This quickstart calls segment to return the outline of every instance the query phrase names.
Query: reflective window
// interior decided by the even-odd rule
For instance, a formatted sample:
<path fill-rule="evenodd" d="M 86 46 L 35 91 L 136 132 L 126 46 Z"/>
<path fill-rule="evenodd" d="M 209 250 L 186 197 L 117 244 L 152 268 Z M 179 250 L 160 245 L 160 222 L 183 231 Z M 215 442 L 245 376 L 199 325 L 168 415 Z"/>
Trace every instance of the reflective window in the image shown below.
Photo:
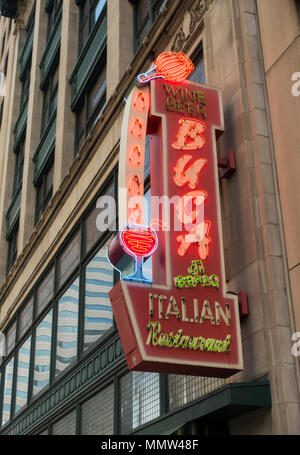
<path fill-rule="evenodd" d="M 10 420 L 11 408 L 12 390 L 14 362 L 14 358 L 12 358 L 8 364 L 7 364 L 5 369 L 4 386 L 3 405 L 2 422 L 2 426 Z"/>
<path fill-rule="evenodd" d="M 113 286 L 113 270 L 106 257 L 106 252 L 109 241 L 107 242 L 96 254 L 86 267 L 85 282 L 85 308 L 84 331 L 84 349 L 86 349 L 113 325 L 113 315 L 110 301 L 108 293 Z"/>
<path fill-rule="evenodd" d="M 50 374 L 51 345 L 52 323 L 52 309 L 37 327 L 36 331 L 35 348 L 34 372 L 33 385 L 33 395 L 37 394 L 41 390 L 47 385 L 49 384 Z"/>
<path fill-rule="evenodd" d="M 27 404 L 28 392 L 29 376 L 30 358 L 31 340 L 30 336 L 21 347 L 18 352 L 18 359 L 17 376 L 16 393 L 15 412 L 22 408 L 23 406 Z"/>
<path fill-rule="evenodd" d="M 78 322 L 79 296 L 79 278 L 77 278 L 59 300 L 58 305 L 57 339 L 56 342 L 56 366 L 55 371 L 56 375 L 65 369 L 72 362 L 77 359 Z"/>

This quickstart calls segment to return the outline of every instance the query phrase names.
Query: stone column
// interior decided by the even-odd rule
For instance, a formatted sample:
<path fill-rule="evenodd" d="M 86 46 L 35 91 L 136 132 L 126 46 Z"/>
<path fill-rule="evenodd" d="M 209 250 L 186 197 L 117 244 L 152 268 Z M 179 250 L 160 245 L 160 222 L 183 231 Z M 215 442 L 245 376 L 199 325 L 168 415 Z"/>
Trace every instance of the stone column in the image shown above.
<path fill-rule="evenodd" d="M 107 28 L 108 32 L 107 41 L 107 99 L 112 95 L 119 82 L 129 65 L 133 57 L 133 5 L 127 0 L 109 0 L 107 7 Z"/>
<path fill-rule="evenodd" d="M 64 0 L 63 4 L 60 51 L 59 74 L 56 132 L 56 144 L 55 149 L 54 172 L 53 195 L 59 187 L 64 177 L 68 171 L 74 159 L 75 116 L 71 111 L 71 88 L 69 81 L 72 72 L 77 60 L 78 52 L 78 36 L 79 10 L 73 0 Z"/>

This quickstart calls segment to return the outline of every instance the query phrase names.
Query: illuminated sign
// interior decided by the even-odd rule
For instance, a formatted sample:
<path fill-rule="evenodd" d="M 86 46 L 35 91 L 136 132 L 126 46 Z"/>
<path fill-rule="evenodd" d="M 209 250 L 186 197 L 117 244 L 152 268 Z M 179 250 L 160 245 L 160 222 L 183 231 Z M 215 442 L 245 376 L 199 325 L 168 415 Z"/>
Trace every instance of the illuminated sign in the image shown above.
<path fill-rule="evenodd" d="M 216 135 L 223 132 L 223 113 L 220 90 L 185 80 L 191 69 L 188 65 L 178 69 L 178 55 L 169 55 L 169 62 L 165 53 L 155 61 L 155 68 L 150 75 L 144 74 L 139 79 L 142 85 L 135 87 L 127 100 L 122 126 L 119 168 L 119 243 L 126 253 L 134 257 L 136 266 L 135 273 L 116 284 L 109 294 L 129 369 L 135 370 L 222 377 L 228 377 L 243 368 L 238 302 L 236 295 L 226 293 L 220 207 L 218 166 L 216 148 Z M 151 196 L 151 226 L 144 226 L 144 159 L 146 134 L 150 134 Z M 148 255 L 152 255 L 152 283 L 144 277 L 142 271 L 143 262 Z M 171 72 L 169 77 L 166 68 Z"/>

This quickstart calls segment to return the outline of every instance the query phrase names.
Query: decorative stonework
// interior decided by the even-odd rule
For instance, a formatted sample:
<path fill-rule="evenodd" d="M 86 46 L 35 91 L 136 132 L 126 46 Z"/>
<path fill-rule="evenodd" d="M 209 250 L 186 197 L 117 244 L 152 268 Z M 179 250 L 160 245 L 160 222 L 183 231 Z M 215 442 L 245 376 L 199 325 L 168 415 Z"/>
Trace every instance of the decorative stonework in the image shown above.
<path fill-rule="evenodd" d="M 192 7 L 188 10 L 188 32 L 183 30 L 185 29 L 182 24 L 178 32 L 175 36 L 171 50 L 177 52 L 182 51 L 185 46 L 199 26 L 203 21 L 204 15 L 206 11 L 207 11 L 214 0 L 197 0 Z"/>
<path fill-rule="evenodd" d="M 181 26 L 179 31 L 176 35 L 171 49 L 172 51 L 177 52 L 181 51 L 183 47 L 186 40 L 186 38 L 185 34 L 183 30 L 183 26 Z"/>
<path fill-rule="evenodd" d="M 189 30 L 190 34 L 193 33 L 196 27 L 200 22 L 203 18 L 205 13 L 209 8 L 209 7 L 213 2 L 213 0 L 198 0 L 194 5 L 189 11 L 190 15 L 190 21 Z"/>

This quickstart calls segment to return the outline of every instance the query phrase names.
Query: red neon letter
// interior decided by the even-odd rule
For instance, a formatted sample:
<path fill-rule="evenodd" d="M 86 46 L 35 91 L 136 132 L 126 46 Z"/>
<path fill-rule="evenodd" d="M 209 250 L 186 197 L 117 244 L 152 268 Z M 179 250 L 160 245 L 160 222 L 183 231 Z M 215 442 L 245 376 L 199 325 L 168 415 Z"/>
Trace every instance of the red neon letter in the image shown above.
<path fill-rule="evenodd" d="M 205 165 L 207 163 L 207 159 L 199 159 L 194 162 L 186 171 L 184 171 L 186 164 L 192 159 L 192 155 L 183 155 L 177 162 L 174 168 L 174 181 L 177 186 L 182 186 L 187 183 L 190 189 L 195 189 L 198 183 L 199 175 L 202 169 Z"/>
<path fill-rule="evenodd" d="M 198 120 L 186 118 L 179 119 L 180 126 L 176 137 L 176 141 L 171 146 L 176 149 L 189 150 L 200 149 L 204 147 L 205 143 L 205 139 L 202 134 L 206 128 L 206 126 L 204 122 Z"/>

